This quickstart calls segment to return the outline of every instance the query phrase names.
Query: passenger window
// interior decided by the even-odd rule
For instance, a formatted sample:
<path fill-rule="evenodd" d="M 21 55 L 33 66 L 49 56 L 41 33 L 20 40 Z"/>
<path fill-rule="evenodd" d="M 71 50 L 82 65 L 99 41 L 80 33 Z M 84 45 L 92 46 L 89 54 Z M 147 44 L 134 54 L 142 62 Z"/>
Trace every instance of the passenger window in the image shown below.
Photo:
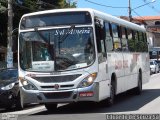
<path fill-rule="evenodd" d="M 143 33 L 144 37 L 144 41 L 145 45 L 144 48 L 144 52 L 148 52 L 148 43 L 146 33 Z"/>
<path fill-rule="evenodd" d="M 136 52 L 140 52 L 142 48 L 141 47 L 141 43 L 139 39 L 140 39 L 139 36 L 140 38 L 139 33 L 138 31 L 133 32 L 135 33 L 134 36 L 135 40 L 135 44 Z"/>
<path fill-rule="evenodd" d="M 140 52 L 147 52 L 148 50 L 148 46 L 146 36 L 146 34 L 142 32 L 139 32 L 138 36 L 139 40 L 137 44 L 137 51 Z"/>
<path fill-rule="evenodd" d="M 124 51 L 128 51 L 128 42 L 126 36 L 126 29 L 123 27 L 119 27 L 121 28 L 120 31 L 121 31 L 120 34 L 121 39 L 122 43 L 122 50 Z"/>
<path fill-rule="evenodd" d="M 116 24 L 112 24 L 112 31 L 114 44 L 114 50 L 117 51 L 121 51 L 122 50 L 121 43 L 120 39 L 118 35 L 118 26 Z"/>
<path fill-rule="evenodd" d="M 129 29 L 127 29 L 127 35 L 128 43 L 128 47 L 129 51 L 134 52 L 135 50 L 135 42 L 134 38 L 133 31 Z"/>
<path fill-rule="evenodd" d="M 107 22 L 105 22 L 105 35 L 106 49 L 108 51 L 113 51 L 113 42 L 111 34 L 111 27 L 109 23 Z"/>
<path fill-rule="evenodd" d="M 114 38 L 118 38 L 118 26 L 116 24 L 112 24 L 112 30 L 113 36 Z"/>
<path fill-rule="evenodd" d="M 138 52 L 144 52 L 145 46 L 144 41 L 144 37 L 142 32 L 139 32 L 139 36 L 138 47 L 138 49 L 139 47 Z"/>

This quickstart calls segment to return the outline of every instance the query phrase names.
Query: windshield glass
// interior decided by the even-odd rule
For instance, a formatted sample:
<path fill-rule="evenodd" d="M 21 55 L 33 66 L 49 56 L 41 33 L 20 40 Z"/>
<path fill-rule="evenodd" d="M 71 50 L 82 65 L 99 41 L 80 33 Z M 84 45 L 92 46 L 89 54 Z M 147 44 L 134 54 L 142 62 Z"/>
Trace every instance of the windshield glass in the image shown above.
<path fill-rule="evenodd" d="M 93 63 L 94 61 L 95 56 L 93 38 L 93 32 L 91 27 L 82 27 L 80 28 L 75 28 L 69 29 L 71 28 L 66 28 L 47 30 L 43 31 L 37 30 L 30 32 L 26 32 L 20 33 L 20 39 L 19 37 L 20 43 L 20 47 L 19 51 L 20 57 L 20 65 L 23 70 L 34 71 L 58 71 L 75 69 L 85 67 Z"/>

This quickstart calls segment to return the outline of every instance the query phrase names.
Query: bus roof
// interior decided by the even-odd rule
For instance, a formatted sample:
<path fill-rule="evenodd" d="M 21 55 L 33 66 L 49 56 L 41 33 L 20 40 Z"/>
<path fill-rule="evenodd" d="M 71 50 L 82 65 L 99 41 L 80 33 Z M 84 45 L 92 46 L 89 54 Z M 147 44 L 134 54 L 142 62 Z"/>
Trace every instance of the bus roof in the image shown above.
<path fill-rule="evenodd" d="M 66 12 L 81 11 L 87 11 L 91 13 L 91 15 L 93 15 L 103 19 L 110 22 L 115 23 L 119 25 L 124 26 L 128 28 L 134 29 L 140 31 L 146 32 L 145 28 L 144 27 L 130 22 L 122 19 L 115 16 L 109 15 L 111 14 L 104 13 L 94 9 L 88 8 L 66 8 L 64 9 L 58 9 L 48 10 L 36 12 L 25 14 L 22 16 L 22 18 L 27 16 L 31 16 L 43 14 L 56 13 L 62 12 Z"/>

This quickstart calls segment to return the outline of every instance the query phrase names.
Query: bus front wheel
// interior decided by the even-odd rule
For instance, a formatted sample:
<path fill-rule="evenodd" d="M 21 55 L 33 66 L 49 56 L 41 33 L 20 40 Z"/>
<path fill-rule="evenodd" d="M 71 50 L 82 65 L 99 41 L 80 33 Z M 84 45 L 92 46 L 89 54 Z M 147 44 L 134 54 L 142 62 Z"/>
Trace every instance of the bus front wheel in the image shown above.
<path fill-rule="evenodd" d="M 110 96 L 107 100 L 107 104 L 108 106 L 112 106 L 114 102 L 115 96 L 115 81 L 113 80 L 111 81 L 110 92 Z"/>
<path fill-rule="evenodd" d="M 55 103 L 46 103 L 45 106 L 48 111 L 52 111 L 53 112 L 57 110 L 57 104 Z"/>
<path fill-rule="evenodd" d="M 100 105 L 103 106 L 107 106 L 108 107 L 112 106 L 114 102 L 115 96 L 116 87 L 115 80 L 112 80 L 110 86 L 110 97 L 102 101 Z"/>

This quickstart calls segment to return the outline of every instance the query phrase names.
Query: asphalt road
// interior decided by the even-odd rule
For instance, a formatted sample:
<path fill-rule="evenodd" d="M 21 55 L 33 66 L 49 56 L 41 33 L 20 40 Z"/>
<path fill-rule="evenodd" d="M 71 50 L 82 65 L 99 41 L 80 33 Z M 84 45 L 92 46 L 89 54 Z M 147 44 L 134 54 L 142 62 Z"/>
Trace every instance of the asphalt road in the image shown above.
<path fill-rule="evenodd" d="M 141 95 L 135 95 L 130 92 L 128 92 L 118 95 L 116 98 L 115 104 L 111 107 L 103 107 L 98 104 L 94 103 L 80 103 L 64 104 L 60 104 L 58 108 L 58 111 L 54 112 L 48 112 L 43 105 L 32 105 L 28 106 L 22 111 L 14 111 L 14 109 L 9 111 L 6 111 L 2 109 L 0 109 L 0 113 L 2 113 L 0 117 L 4 114 L 9 114 L 16 115 L 18 116 L 18 120 L 106 120 L 106 114 L 156 114 L 160 114 L 160 73 L 156 74 L 151 75 L 151 77 L 150 82 L 144 85 L 143 86 L 143 91 Z"/>

